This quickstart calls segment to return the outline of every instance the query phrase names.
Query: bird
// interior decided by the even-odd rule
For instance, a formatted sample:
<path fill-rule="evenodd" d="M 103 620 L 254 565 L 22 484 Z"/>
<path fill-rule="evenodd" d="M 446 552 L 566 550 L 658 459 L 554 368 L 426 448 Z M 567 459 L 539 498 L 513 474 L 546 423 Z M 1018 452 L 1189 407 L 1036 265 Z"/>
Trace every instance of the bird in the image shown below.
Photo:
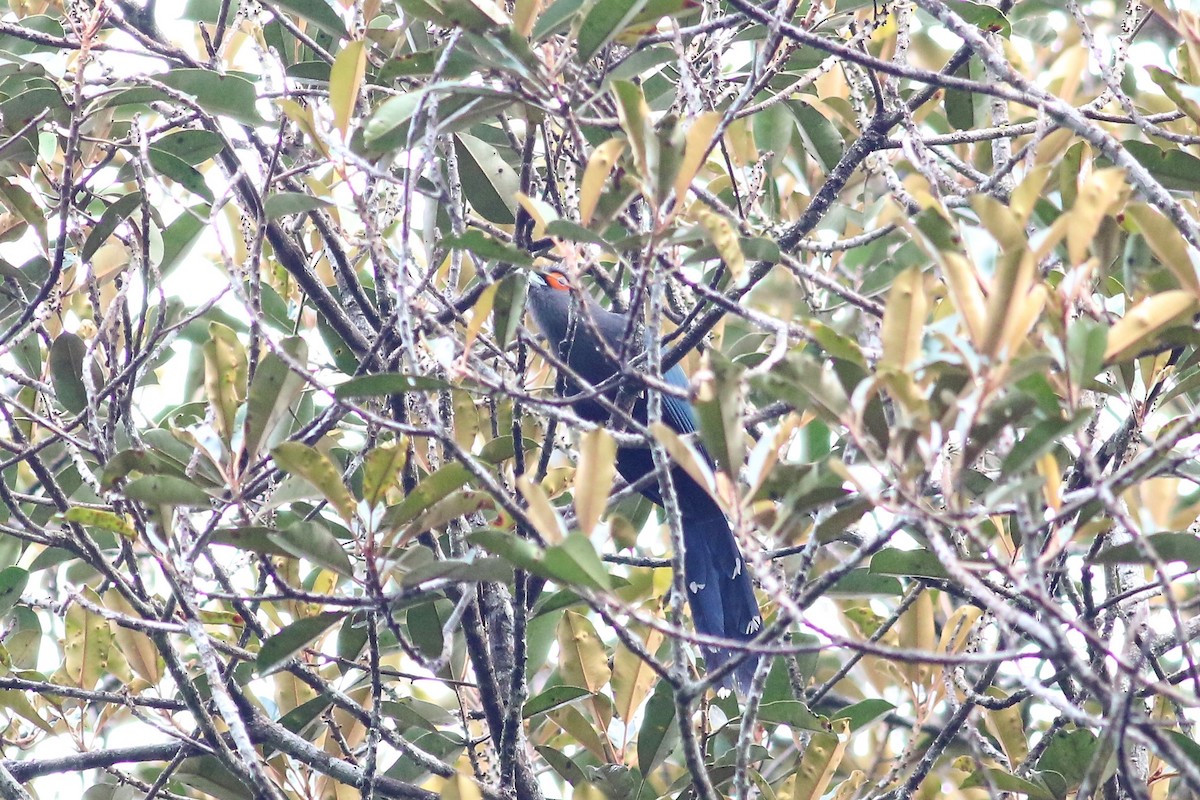
<path fill-rule="evenodd" d="M 531 273 L 526 303 L 537 328 L 564 364 L 588 386 L 582 386 L 565 376 L 557 382 L 560 395 L 567 397 L 582 395 L 571 406 L 581 419 L 604 424 L 610 418 L 610 407 L 632 397 L 631 418 L 643 426 L 648 422 L 648 404 L 643 385 L 607 385 L 602 394 L 609 402 L 608 408 L 589 391 L 618 373 L 618 359 L 632 328 L 629 316 L 605 309 L 588 292 L 574 289 L 571 279 L 561 270 Z M 670 471 L 680 510 L 684 547 L 684 578 L 694 627 L 700 634 L 749 642 L 762 628 L 762 618 L 747 565 L 724 513 L 705 488 L 676 464 Z M 617 447 L 616 471 L 632 485 L 654 471 L 653 457 L 648 447 Z M 661 420 L 680 436 L 692 433 L 699 429 L 692 405 L 684 398 L 663 394 Z M 738 664 L 724 686 L 747 693 L 759 659 L 751 654 Z M 703 646 L 707 669 L 716 669 L 736 654 L 728 648 Z M 665 383 L 688 390 L 688 379 L 678 363 L 663 375 Z M 664 505 L 657 479 L 638 490 L 653 503 Z M 701 454 L 712 467 L 712 458 L 700 447 Z"/>

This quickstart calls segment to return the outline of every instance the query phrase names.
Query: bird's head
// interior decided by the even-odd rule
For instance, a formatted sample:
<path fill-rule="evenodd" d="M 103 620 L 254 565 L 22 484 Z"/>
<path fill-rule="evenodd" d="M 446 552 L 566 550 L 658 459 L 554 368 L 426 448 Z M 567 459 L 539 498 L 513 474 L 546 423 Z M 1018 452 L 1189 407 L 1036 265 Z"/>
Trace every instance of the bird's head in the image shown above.
<path fill-rule="evenodd" d="M 553 269 L 547 271 L 534 273 L 531 281 L 531 285 L 541 288 L 553 290 L 557 292 L 570 292 L 574 285 L 565 272 L 557 269 Z"/>
<path fill-rule="evenodd" d="M 590 306 L 595 303 L 587 295 L 576 290 L 577 285 L 567 273 L 559 269 L 551 269 L 532 273 L 529 282 L 528 307 L 538 327 L 546 338 L 555 342 L 561 341 L 568 331 L 570 316 L 581 302 Z"/>

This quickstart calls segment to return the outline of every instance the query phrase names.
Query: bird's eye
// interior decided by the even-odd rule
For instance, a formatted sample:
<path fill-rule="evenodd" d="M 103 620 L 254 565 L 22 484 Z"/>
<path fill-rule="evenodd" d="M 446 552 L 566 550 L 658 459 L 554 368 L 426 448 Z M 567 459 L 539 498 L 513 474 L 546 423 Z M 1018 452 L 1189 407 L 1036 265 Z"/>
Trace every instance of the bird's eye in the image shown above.
<path fill-rule="evenodd" d="M 556 271 L 545 274 L 546 283 L 553 289 L 565 291 L 569 291 L 571 287 L 567 277 L 561 272 Z"/>

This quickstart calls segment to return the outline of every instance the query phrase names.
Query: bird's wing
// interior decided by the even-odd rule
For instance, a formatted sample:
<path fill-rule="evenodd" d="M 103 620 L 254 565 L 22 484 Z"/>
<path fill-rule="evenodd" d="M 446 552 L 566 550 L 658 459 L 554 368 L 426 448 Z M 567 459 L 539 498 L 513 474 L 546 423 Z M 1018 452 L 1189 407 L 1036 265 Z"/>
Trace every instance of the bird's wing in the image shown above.
<path fill-rule="evenodd" d="M 662 402 L 663 420 L 675 431 L 682 434 L 692 433 L 698 429 L 698 424 L 692 406 L 686 399 L 663 395 Z M 664 379 L 669 385 L 684 389 L 689 389 L 689 382 L 681 366 L 677 364 L 664 375 Z"/>

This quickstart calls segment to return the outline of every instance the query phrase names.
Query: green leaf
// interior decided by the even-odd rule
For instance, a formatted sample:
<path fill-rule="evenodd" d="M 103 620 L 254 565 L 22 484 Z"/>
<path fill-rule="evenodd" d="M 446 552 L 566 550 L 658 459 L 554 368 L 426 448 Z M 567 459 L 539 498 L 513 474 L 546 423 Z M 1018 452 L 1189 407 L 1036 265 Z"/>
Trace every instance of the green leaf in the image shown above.
<path fill-rule="evenodd" d="M 74 522 L 85 526 L 98 528 L 116 533 L 129 539 L 137 538 L 137 532 L 127 518 L 110 511 L 79 506 L 70 507 L 64 516 L 67 521 Z"/>
<path fill-rule="evenodd" d="M 326 612 L 315 616 L 302 618 L 290 624 L 263 642 L 256 660 L 256 668 L 260 677 L 265 677 L 285 667 L 293 657 L 346 616 L 344 612 Z"/>
<path fill-rule="evenodd" d="M 382 527 L 386 529 L 395 529 L 415 519 L 418 515 L 466 484 L 469 480 L 470 474 L 462 464 L 455 462 L 447 464 L 423 478 L 405 498 L 402 502 L 389 508 L 384 516 Z"/>
<path fill-rule="evenodd" d="M 611 588 L 610 577 L 589 539 L 581 533 L 573 532 L 566 537 L 561 544 L 547 548 L 543 558 L 543 567 L 548 577 L 564 582 L 568 585 L 581 585 L 590 588 L 607 590 Z"/>
<path fill-rule="evenodd" d="M 348 33 L 341 18 L 334 9 L 326 0 L 273 0 L 273 4 L 284 10 L 289 11 L 310 22 L 328 34 L 336 38 L 345 38 Z"/>
<path fill-rule="evenodd" d="M 163 246 L 159 268 L 164 277 L 168 276 L 190 250 L 202 233 L 208 229 L 208 218 L 209 210 L 205 205 L 186 209 L 162 232 Z"/>
<path fill-rule="evenodd" d="M 644 186 L 652 186 L 656 184 L 658 157 L 658 141 L 655 131 L 650 108 L 647 103 L 642 87 L 630 81 L 612 81 L 612 94 L 617 106 L 618 120 L 632 151 L 637 174 L 641 177 Z"/>
<path fill-rule="evenodd" d="M 424 94 L 423 90 L 408 92 L 392 97 L 383 103 L 370 117 L 363 128 L 364 142 L 368 148 L 377 151 L 393 150 L 403 146 L 407 137 L 408 124 L 415 113 Z"/>
<path fill-rule="evenodd" d="M 90 233 L 81 251 L 81 259 L 88 262 L 115 231 L 119 225 L 127 219 L 136 209 L 140 208 L 143 196 L 141 192 L 135 191 L 119 199 L 108 206 Z"/>
<path fill-rule="evenodd" d="M 353 378 L 335 387 L 334 394 L 337 398 L 342 399 L 383 396 L 413 391 L 435 391 L 459 388 L 441 379 L 424 376 L 416 376 L 397 373 L 380 373 Z"/>
<path fill-rule="evenodd" d="M 661 680 L 647 703 L 637 738 L 637 753 L 638 765 L 643 774 L 648 775 L 653 773 L 675 749 L 679 740 L 679 732 L 674 724 L 675 716 L 675 705 L 670 684 Z"/>
<path fill-rule="evenodd" d="M 555 0 L 538 18 L 533 30 L 531 39 L 535 42 L 539 42 L 567 28 L 573 19 L 580 11 L 584 4 L 584 0 Z"/>
<path fill-rule="evenodd" d="M 867 569 L 851 570 L 840 578 L 828 591 L 829 595 L 850 596 L 857 597 L 874 595 L 885 596 L 896 596 L 903 593 L 903 587 L 900 581 L 890 575 L 873 574 Z"/>
<path fill-rule="evenodd" d="M 65 332 L 58 335 L 51 346 L 49 356 L 50 375 L 56 398 L 63 407 L 73 413 L 82 412 L 87 406 L 88 400 L 86 388 L 82 375 L 84 357 L 88 346 L 78 335 Z M 97 380 L 95 385 L 98 389 L 103 382 Z"/>
<path fill-rule="evenodd" d="M 1078 787 L 1089 767 L 1097 747 L 1097 737 L 1089 730 L 1060 731 L 1056 733 L 1038 761 L 1037 766 L 1054 795 L 1059 798 L 1065 797 L 1067 793 Z"/>
<path fill-rule="evenodd" d="M 780 724 L 799 729 L 826 733 L 829 729 L 829 721 L 825 718 L 815 714 L 802 702 L 795 700 L 781 700 L 762 704 L 759 709 L 759 719 L 764 723 Z"/>
<path fill-rule="evenodd" d="M 401 586 L 416 586 L 429 581 L 442 579 L 466 583 L 495 582 L 502 583 L 510 582 L 513 577 L 513 568 L 509 562 L 500 558 L 473 557 L 465 559 L 437 560 L 430 561 L 415 568 L 406 573 L 401 580 Z"/>
<path fill-rule="evenodd" d="M 57 46 L 51 43 L 42 41 L 41 38 L 17 33 L 22 28 L 34 33 L 40 33 L 60 40 L 65 34 L 60 20 L 57 16 L 35 15 L 22 18 L 12 25 L 13 33 L 0 34 L 0 51 L 15 56 L 25 56 L 35 53 L 52 53 L 61 52 Z"/>
<path fill-rule="evenodd" d="M 417 535 L 429 530 L 442 528 L 452 521 L 461 517 L 474 514 L 482 510 L 494 507 L 496 500 L 487 492 L 465 491 L 454 492 L 423 510 L 417 515 L 398 540 L 388 540 L 387 545 L 397 546 Z M 385 523 L 385 528 L 390 529 Z"/>
<path fill-rule="evenodd" d="M 1176 764 L 1180 770 L 1185 769 L 1189 766 L 1193 768 L 1200 766 L 1200 745 L 1191 737 L 1177 730 L 1168 730 L 1163 733 L 1174 742 L 1176 746 L 1183 752 L 1184 756 L 1190 760 L 1191 765 Z"/>
<path fill-rule="evenodd" d="M 443 245 L 450 249 L 465 250 L 482 259 L 509 264 L 531 266 L 534 258 L 528 253 L 491 237 L 479 230 L 471 229 L 459 236 L 449 237 L 443 240 Z"/>
<path fill-rule="evenodd" d="M 494 146 L 466 133 L 458 133 L 453 135 L 464 196 L 475 210 L 488 221 L 503 225 L 512 224 L 515 220 L 516 196 L 520 187 L 518 175 Z"/>
<path fill-rule="evenodd" d="M 567 536 L 561 544 L 543 550 L 533 543 L 505 531 L 495 530 L 474 531 L 468 538 L 472 543 L 506 559 L 515 566 L 567 586 L 578 586 L 593 589 L 607 590 L 611 588 L 611 579 L 588 539 L 577 532 Z"/>
<path fill-rule="evenodd" d="M 277 465 L 285 471 L 303 479 L 313 486 L 332 504 L 344 521 L 351 522 L 355 516 L 355 500 L 343 482 L 339 468 L 323 453 L 300 442 L 284 442 L 272 449 L 271 454 Z"/>
<path fill-rule="evenodd" d="M 338 539 L 323 525 L 313 521 L 299 521 L 280 531 L 270 531 L 266 534 L 268 539 L 293 556 L 306 559 L 316 565 L 348 578 L 353 578 L 353 568 L 349 558 Z"/>
<path fill-rule="evenodd" d="M 574 760 L 559 749 L 546 745 L 537 745 L 536 750 L 557 774 L 573 787 L 588 785 L 589 781 L 583 770 Z"/>
<path fill-rule="evenodd" d="M 953 10 L 965 21 L 987 32 L 998 33 L 1005 38 L 1011 38 L 1011 24 L 1002 11 L 992 6 L 981 3 L 964 0 L 957 0 L 953 6 Z"/>
<path fill-rule="evenodd" d="M 131 480 L 125 488 L 124 493 L 129 499 L 155 505 L 208 507 L 212 498 L 191 480 L 167 475 L 152 475 Z"/>
<path fill-rule="evenodd" d="M 161 175 L 171 180 L 210 203 L 214 201 L 213 193 L 208 187 L 202 174 L 192 166 L 174 154 L 164 151 L 152 146 L 148 152 L 148 159 L 152 168 Z"/>
<path fill-rule="evenodd" d="M 591 694 L 587 689 L 579 687 L 566 685 L 556 685 L 529 699 L 523 707 L 522 717 L 526 719 L 542 714 Z"/>
<path fill-rule="evenodd" d="M 1058 444 L 1065 437 L 1072 433 L 1086 422 L 1090 415 L 1082 410 L 1072 418 L 1043 420 L 1032 427 L 1018 440 L 1001 465 L 1001 473 L 1005 475 L 1013 475 L 1027 469 L 1043 454 Z"/>
<path fill-rule="evenodd" d="M 263 526 L 236 526 L 238 527 L 219 528 L 214 531 L 211 541 L 215 544 L 227 545 L 238 549 L 267 555 L 288 557 L 294 555 L 290 549 L 283 546 L 271 538 L 279 532 Z"/>
<path fill-rule="evenodd" d="M 248 788 L 240 776 L 234 774 L 216 757 L 206 755 L 184 760 L 173 776 L 186 786 L 222 800 L 254 800 L 256 794 Z"/>
<path fill-rule="evenodd" d="M 249 389 L 245 419 L 242 449 L 251 461 L 255 460 L 264 444 L 270 444 L 273 435 L 289 415 L 292 404 L 298 399 L 305 384 L 303 377 L 292 372 L 289 366 L 274 352 L 268 352 L 260 362 Z M 281 341 L 280 348 L 303 367 L 307 362 L 307 344 L 298 336 Z"/>
<path fill-rule="evenodd" d="M 1145 564 L 1152 563 L 1149 552 L 1153 552 L 1163 563 L 1182 562 L 1192 571 L 1200 570 L 1200 539 L 1189 533 L 1177 533 L 1167 532 L 1141 536 L 1139 541 L 1130 541 L 1108 548 L 1095 556 L 1094 562 L 1104 564 L 1126 563 L 1137 564 Z"/>
<path fill-rule="evenodd" d="M 831 122 L 816 108 L 802 101 L 792 101 L 787 104 L 799 124 L 799 132 L 807 151 L 817 162 L 826 173 L 830 173 L 839 162 L 845 146 L 843 138 Z"/>
<path fill-rule="evenodd" d="M 383 444 L 371 450 L 364 459 L 362 497 L 369 507 L 383 504 L 386 500 L 387 492 L 397 485 L 400 473 L 407 462 L 408 446 L 407 439 L 401 438 Z"/>
<path fill-rule="evenodd" d="M 480 450 L 477 457 L 482 462 L 493 465 L 498 465 L 507 460 L 513 458 L 515 454 L 514 441 L 513 436 L 500 436 L 486 443 Z M 523 451 L 527 454 L 536 449 L 540 443 L 536 440 L 527 437 L 523 438 Z"/>
<path fill-rule="evenodd" d="M 498 346 L 505 349 L 514 341 L 523 318 L 526 298 L 526 285 L 523 275 L 511 274 L 501 280 L 497 288 L 492 307 L 493 323 L 493 335 Z"/>
<path fill-rule="evenodd" d="M 251 126 L 261 125 L 263 121 L 256 111 L 257 91 L 254 83 L 242 76 L 205 69 L 174 69 L 157 77 L 162 84 L 192 97 L 203 110 L 217 116 L 225 116 Z"/>
<path fill-rule="evenodd" d="M 593 57 L 632 21 L 647 4 L 647 0 L 595 0 L 585 13 L 576 39 L 577 57 L 581 63 L 589 61 Z"/>
<path fill-rule="evenodd" d="M 960 785 L 960 789 L 981 788 L 993 788 L 1005 792 L 1010 792 L 1027 796 L 1031 800 L 1057 800 L 1056 795 L 1045 786 L 1013 775 L 1000 769 L 988 768 L 973 773 Z"/>
<path fill-rule="evenodd" d="M 29 572 L 24 569 L 11 565 L 0 572 L 0 617 L 2 617 L 15 607 L 28 583 Z"/>
<path fill-rule="evenodd" d="M 856 731 L 881 718 L 896 709 L 894 705 L 884 700 L 876 698 L 870 698 L 846 707 L 831 715 L 830 719 L 848 719 L 852 731 Z"/>
<path fill-rule="evenodd" d="M 949 574 L 933 553 L 927 550 L 901 550 L 893 548 L 883 548 L 871 558 L 869 571 L 874 574 L 896 575 L 908 577 L 922 577 L 942 579 L 949 578 Z"/>
<path fill-rule="evenodd" d="M 430 657 L 437 657 L 443 652 L 444 642 L 443 621 L 434 602 L 425 602 L 414 606 L 408 610 L 405 617 L 410 636 L 419 649 Z"/>
<path fill-rule="evenodd" d="M 543 577 L 551 577 L 545 574 L 540 562 L 542 552 L 536 544 L 506 531 L 491 529 L 473 531 L 468 537 L 469 542 L 506 559 L 515 566 Z"/>
<path fill-rule="evenodd" d="M 1176 149 L 1164 150 L 1152 144 L 1134 140 L 1122 141 L 1122 146 L 1156 178 L 1168 188 L 1188 192 L 1200 191 L 1200 159 L 1182 150 Z M 1098 164 L 1108 161 L 1097 159 Z"/>
<path fill-rule="evenodd" d="M 192 167 L 209 160 L 222 151 L 224 145 L 221 136 L 211 131 L 199 129 L 186 129 L 174 131 L 153 141 L 153 147 L 159 150 L 173 155 Z"/>
<path fill-rule="evenodd" d="M 329 208 L 333 206 L 331 202 L 300 192 L 280 192 L 270 195 L 264 202 L 264 213 L 268 219 L 276 219 L 286 216 L 305 213 L 316 209 Z"/>
<path fill-rule="evenodd" d="M 1075 387 L 1079 389 L 1086 389 L 1103 368 L 1105 351 L 1107 346 L 1107 327 L 1085 316 L 1072 321 L 1067 332 L 1067 353 L 1068 369 Z"/>

